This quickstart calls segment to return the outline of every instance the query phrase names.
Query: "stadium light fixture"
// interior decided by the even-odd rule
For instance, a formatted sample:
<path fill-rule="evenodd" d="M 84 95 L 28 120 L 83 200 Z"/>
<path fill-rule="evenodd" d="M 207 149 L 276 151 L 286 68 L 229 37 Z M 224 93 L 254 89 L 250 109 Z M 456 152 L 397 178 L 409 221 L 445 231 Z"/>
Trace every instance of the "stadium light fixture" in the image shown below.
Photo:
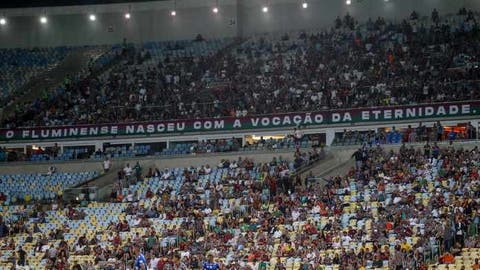
<path fill-rule="evenodd" d="M 346 4 L 349 5 L 351 5 L 351 0 L 346 0 Z"/>
<path fill-rule="evenodd" d="M 177 5 L 177 1 L 175 0 L 173 4 L 174 4 L 173 8 L 170 13 L 170 15 L 174 17 L 175 16 L 177 15 L 176 9 Z"/>
<path fill-rule="evenodd" d="M 218 9 L 219 5 L 218 0 L 216 0 L 215 3 L 215 4 L 212 9 L 212 12 L 216 14 L 219 12 L 219 7 Z"/>
<path fill-rule="evenodd" d="M 1 19 L 0 17 L 0 25 L 6 25 L 7 23 L 7 22 L 6 18 L 2 17 Z"/>
<path fill-rule="evenodd" d="M 308 8 L 308 4 L 305 0 L 302 4 L 302 8 L 304 8 L 304 9 Z"/>
<path fill-rule="evenodd" d="M 124 17 L 127 21 L 128 20 L 131 18 L 131 5 L 129 5 L 128 8 L 129 9 L 125 12 Z"/>
<path fill-rule="evenodd" d="M 49 21 L 48 20 L 46 16 L 41 16 L 40 19 L 39 18 L 41 24 L 45 24 Z"/>
<path fill-rule="evenodd" d="M 268 6 L 263 6 L 262 11 L 263 13 L 267 13 L 269 9 L 268 10 Z"/>
<path fill-rule="evenodd" d="M 96 21 L 96 15 L 94 14 L 90 14 L 89 16 L 89 20 L 92 21 Z"/>

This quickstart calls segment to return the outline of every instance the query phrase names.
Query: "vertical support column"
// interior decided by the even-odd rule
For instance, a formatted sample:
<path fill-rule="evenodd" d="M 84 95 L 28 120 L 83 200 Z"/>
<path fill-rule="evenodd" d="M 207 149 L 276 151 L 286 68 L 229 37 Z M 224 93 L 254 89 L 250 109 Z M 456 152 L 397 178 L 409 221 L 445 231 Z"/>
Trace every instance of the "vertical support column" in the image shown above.
<path fill-rule="evenodd" d="M 170 140 L 167 139 L 166 144 L 166 148 L 169 149 L 170 149 Z"/>
<path fill-rule="evenodd" d="M 474 127 L 476 132 L 475 133 L 475 139 L 477 140 L 479 139 L 480 127 L 480 120 L 473 120 L 472 122 L 472 126 Z"/>
<path fill-rule="evenodd" d="M 327 129 L 326 132 L 326 146 L 331 146 L 331 145 L 333 142 L 335 137 L 335 133 L 334 129 Z"/>
<path fill-rule="evenodd" d="M 103 141 L 96 141 L 94 146 L 95 146 L 94 152 L 95 150 L 95 152 L 99 149 L 101 149 L 103 152 Z"/>

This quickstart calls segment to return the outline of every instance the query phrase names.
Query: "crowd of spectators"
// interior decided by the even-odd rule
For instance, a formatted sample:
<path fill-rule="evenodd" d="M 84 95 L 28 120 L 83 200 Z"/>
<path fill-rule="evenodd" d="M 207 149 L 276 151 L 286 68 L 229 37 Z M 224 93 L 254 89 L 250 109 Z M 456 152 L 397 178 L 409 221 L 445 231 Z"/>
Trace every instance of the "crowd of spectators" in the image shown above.
<path fill-rule="evenodd" d="M 275 264 L 275 269 L 283 269 L 294 264 L 305 269 L 318 269 L 322 266 L 337 266 L 341 269 L 364 269 L 371 266 L 392 269 L 427 269 L 427 263 L 437 261 L 448 262 L 465 247 L 480 248 L 478 229 L 480 222 L 479 200 L 480 190 L 479 180 L 480 153 L 478 147 L 466 149 L 451 144 L 435 151 L 424 151 L 403 145 L 398 152 L 385 150 L 379 146 L 365 146 L 357 151 L 360 159 L 345 175 L 329 178 L 323 187 L 317 183 L 306 182 L 299 177 L 291 177 L 291 164 L 285 160 L 275 159 L 267 163 L 255 163 L 249 159 L 224 160 L 216 167 L 187 168 L 180 173 L 182 183 L 178 188 L 175 184 L 178 175 L 163 177 L 171 171 L 144 173 L 141 183 L 150 186 L 161 182 L 164 188 L 136 194 L 129 193 L 122 203 L 110 203 L 108 208 L 120 204 L 124 210 L 122 217 L 104 227 L 95 228 L 96 235 L 77 235 L 69 226 L 68 222 L 54 230 L 39 230 L 31 231 L 31 221 L 24 218 L 25 224 L 14 234 L 11 228 L 20 226 L 0 221 L 0 232 L 7 232 L 3 248 L 18 250 L 15 260 L 28 262 L 31 258 L 23 258 L 12 237 L 18 233 L 37 236 L 31 240 L 48 269 L 66 269 L 79 263 L 68 258 L 74 256 L 86 256 L 91 259 L 82 263 L 84 268 L 122 269 L 132 266 L 141 251 L 148 266 L 153 269 L 200 269 L 207 255 L 226 269 L 267 269 L 268 265 Z M 54 212 L 37 210 L 38 215 L 47 216 L 40 221 L 47 222 L 55 212 L 68 216 L 75 208 L 58 206 Z M 86 212 L 85 220 L 100 219 Z M 73 233 L 68 242 L 62 237 Z M 213 177 L 220 172 L 220 178 Z"/>
<path fill-rule="evenodd" d="M 370 145 L 381 144 L 396 144 L 405 143 L 428 142 L 435 142 L 461 140 L 474 140 L 478 139 L 478 132 L 471 122 L 466 123 L 464 126 L 456 127 L 449 127 L 448 132 L 439 120 L 431 126 L 427 126 L 420 121 L 416 127 L 409 125 L 406 129 L 399 130 L 394 126 L 389 129 L 382 129 L 365 131 L 351 130 L 346 129 L 342 132 L 337 134 L 332 144 L 336 146 L 343 145 L 361 145 L 366 144 Z"/>
<path fill-rule="evenodd" d="M 163 180 L 176 180 L 176 175 L 175 170 L 167 168 L 163 170 L 151 167 L 145 172 L 138 161 L 133 167 L 128 163 L 121 169 L 117 173 L 117 183 L 113 192 L 111 198 L 117 201 L 130 201 L 138 196 L 134 195 L 132 190 L 125 191 L 124 189 L 137 182 L 141 181 L 145 178 L 149 179 L 153 178 Z M 272 166 L 280 162 L 287 164 L 290 170 L 294 172 L 313 164 L 317 161 L 325 158 L 327 154 L 323 148 L 313 147 L 309 149 L 296 148 L 291 161 L 285 160 L 282 157 L 273 159 L 269 164 Z M 227 159 L 222 159 L 215 167 L 219 169 L 236 169 L 239 167 L 243 168 L 245 167 L 250 170 L 256 166 L 252 159 L 240 159 L 231 161 Z M 198 181 L 198 176 L 212 173 L 212 168 L 208 163 L 197 168 L 191 167 L 185 170 L 182 175 L 195 182 Z M 110 160 L 103 161 L 110 164 L 106 167 L 111 168 Z M 156 194 L 151 189 L 151 195 Z M 162 191 L 156 190 L 157 194 Z M 129 196 L 124 196 L 126 192 Z"/>
<path fill-rule="evenodd" d="M 399 23 L 389 22 L 382 17 L 359 25 L 348 13 L 343 20 L 339 18 L 331 29 L 317 32 L 300 32 L 254 36 L 242 41 L 235 41 L 211 55 L 186 57 L 152 57 L 153 52 L 141 47 L 129 50 L 121 63 L 101 75 L 68 81 L 63 86 L 30 104 L 26 104 L 4 120 L 3 126 L 9 127 L 139 121 L 249 115 L 309 110 L 371 106 L 428 103 L 478 99 L 479 74 L 478 69 L 479 35 L 478 16 L 474 12 L 461 10 L 457 15 L 440 18 L 435 10 L 431 18 L 426 20 L 416 13 Z M 209 40 L 200 40 L 206 46 L 210 46 Z"/>
<path fill-rule="evenodd" d="M 168 148 L 162 148 L 167 145 L 152 144 L 130 145 L 125 145 L 119 146 L 115 145 L 107 146 L 102 149 L 95 149 L 92 147 L 84 147 L 64 148 L 62 153 L 60 146 L 56 143 L 51 147 L 39 147 L 30 151 L 26 154 L 14 151 L 10 151 L 5 148 L 0 148 L 0 162 L 15 161 L 37 161 L 50 162 L 89 159 L 97 160 L 151 156 L 164 156 L 196 154 L 217 153 L 244 151 L 269 150 L 273 151 L 283 149 L 306 148 L 311 146 L 322 147 L 317 135 L 304 135 L 300 128 L 295 128 L 292 133 L 282 138 L 264 137 L 263 136 L 258 139 L 245 140 L 243 145 L 242 139 L 233 137 L 229 139 L 213 139 L 203 140 L 196 142 L 171 142 Z"/>
<path fill-rule="evenodd" d="M 51 91 L 46 91 L 43 95 L 32 102 L 17 107 L 15 112 L 6 117 L 5 126 L 10 127 L 26 125 L 61 125 L 91 123 L 100 123 L 116 121 L 125 122 L 143 120 L 154 120 L 178 118 L 185 118 L 186 112 L 177 111 L 174 105 L 179 105 L 185 102 L 202 102 L 197 96 L 200 88 L 205 88 L 206 84 L 199 85 L 203 74 L 218 56 L 214 55 L 199 55 L 187 57 L 158 56 L 156 51 L 125 44 L 123 50 L 118 54 L 119 59 L 118 64 L 101 73 L 86 70 L 82 73 L 68 77 L 61 86 Z M 196 41 L 204 43 L 206 47 L 214 47 L 217 41 Z M 198 117 L 203 112 L 193 112 Z M 158 110 L 155 106 L 161 106 L 163 110 Z"/>
<path fill-rule="evenodd" d="M 151 269 L 201 269 L 202 261 L 211 266 L 216 262 L 226 269 L 266 269 L 270 265 L 282 270 L 294 265 L 306 270 L 335 265 L 341 269 L 364 269 L 368 267 L 395 269 L 426 269 L 431 262 L 451 263 L 463 248 L 480 248 L 479 226 L 480 222 L 480 148 L 465 149 L 454 144 L 458 134 L 446 133 L 439 121 L 431 128 L 421 124 L 401 132 L 393 128 L 388 132 L 344 132 L 343 140 L 360 139 L 362 146 L 352 155 L 356 165 L 343 175 L 328 178 L 324 184 L 308 181 L 295 173 L 299 168 L 320 158 L 323 153 L 315 147 L 305 153 L 298 146 L 291 162 L 277 157 L 266 163 L 256 163 L 251 159 L 224 160 L 212 167 L 208 165 L 177 170 L 150 168 L 145 171 L 138 162 L 132 166 L 128 164 L 118 172 L 118 182 L 113 190 L 110 202 L 103 204 L 87 203 L 80 206 L 55 203 L 50 206 L 28 205 L 13 213 L 7 211 L 0 218 L 0 251 L 10 251 L 8 261 L 20 266 L 28 265 L 38 257 L 46 269 L 131 269 L 141 255 Z M 435 9 L 426 22 L 416 12 L 399 24 L 388 23 L 382 17 L 361 26 L 349 15 L 336 19 L 334 29 L 316 34 L 287 34 L 256 37 L 226 47 L 214 55 L 179 59 L 173 58 L 155 59 L 145 50 L 126 50 L 120 64 L 99 77 L 83 77 L 69 80 L 59 89 L 17 111 L 4 124 L 10 127 L 28 125 L 53 125 L 203 117 L 238 116 L 279 112 L 478 99 L 478 67 L 479 31 L 475 13 L 462 9 L 455 17 L 441 18 Z M 89 223 L 105 219 L 92 210 L 122 209 L 108 225 L 97 224 L 89 233 L 79 233 L 77 221 Z M 384 149 L 379 143 L 426 142 L 420 149 L 403 144 L 398 151 Z M 262 139 L 254 146 L 275 149 L 283 142 Z M 216 147 L 200 142 L 191 149 L 193 153 L 213 151 Z M 468 125 L 463 133 L 466 139 L 477 138 L 476 130 Z M 239 148 L 239 142 L 219 140 L 219 147 Z M 103 166 L 107 172 L 113 165 L 106 159 Z M 73 256 L 84 256 L 89 259 L 78 263 Z M 437 142 L 449 140 L 448 146 L 441 148 Z M 66 222 L 60 226 L 52 225 L 60 218 Z M 297 137 L 291 139 L 297 145 Z"/>
<path fill-rule="evenodd" d="M 213 73 L 216 79 L 223 79 L 231 83 L 231 91 L 222 92 L 226 101 L 221 104 L 230 115 L 232 110 L 237 114 L 260 114 L 290 111 L 361 107 L 370 106 L 410 104 L 478 99 L 478 54 L 475 48 L 478 44 L 478 26 L 474 14 L 467 16 L 455 16 L 436 23 L 417 19 L 405 20 L 399 24 L 388 23 L 380 17 L 374 24 L 370 19 L 365 26 L 350 29 L 352 19 L 349 15 L 345 16 L 344 25 L 328 31 L 308 34 L 304 32 L 276 36 L 269 34 L 255 37 L 245 42 L 224 59 L 224 63 L 219 63 Z"/>

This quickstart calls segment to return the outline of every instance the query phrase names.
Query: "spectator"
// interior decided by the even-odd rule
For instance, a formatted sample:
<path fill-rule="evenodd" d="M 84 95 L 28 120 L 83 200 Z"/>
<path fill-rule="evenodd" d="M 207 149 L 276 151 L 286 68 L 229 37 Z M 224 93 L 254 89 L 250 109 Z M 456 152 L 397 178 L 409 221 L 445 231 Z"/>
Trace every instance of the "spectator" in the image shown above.
<path fill-rule="evenodd" d="M 51 175 L 55 174 L 57 170 L 55 166 L 51 165 L 48 170 L 47 175 L 51 176 Z"/>
<path fill-rule="evenodd" d="M 126 180 L 128 186 L 130 183 L 130 182 L 133 170 L 128 162 L 125 167 L 123 169 L 123 175 L 125 176 L 125 180 Z"/>
<path fill-rule="evenodd" d="M 147 270 L 147 261 L 143 253 L 141 253 L 140 249 L 137 247 L 135 247 L 134 250 L 135 258 L 134 269 L 137 270 Z"/>
<path fill-rule="evenodd" d="M 215 262 L 214 262 L 212 253 L 207 255 L 207 259 L 203 264 L 203 270 L 217 270 L 221 269 L 219 264 Z"/>
<path fill-rule="evenodd" d="M 0 216 L 0 238 L 6 237 L 9 233 L 9 229 L 3 217 L 4 216 Z"/>
<path fill-rule="evenodd" d="M 136 181 L 141 181 L 142 179 L 142 168 L 139 163 L 138 161 L 137 161 L 133 169 L 135 172 Z"/>
<path fill-rule="evenodd" d="M 104 75 L 97 77 L 84 74 L 77 80 L 68 80 L 61 91 L 56 91 L 21 108 L 14 114 L 5 116 L 4 126 L 12 127 L 45 125 L 49 126 L 60 125 L 182 119 L 192 119 L 204 117 L 240 116 L 299 111 L 313 111 L 329 109 L 401 105 L 413 105 L 421 103 L 460 101 L 479 99 L 478 87 L 480 78 L 473 62 L 478 56 L 479 48 L 478 35 L 472 35 L 478 28 L 477 16 L 470 11 L 457 22 L 450 20 L 442 24 L 434 24 L 430 29 L 420 22 L 419 16 L 414 10 L 409 19 L 398 23 L 387 22 L 380 16 L 376 21 L 372 31 L 358 26 L 355 19 L 349 14 L 335 20 L 335 29 L 307 35 L 300 33 L 297 38 L 289 35 L 286 41 L 283 36 L 276 38 L 271 35 L 250 38 L 243 42 L 235 42 L 208 57 L 147 59 L 144 48 L 138 48 L 124 55 L 125 60 L 138 53 L 145 56 L 131 62 L 121 61 Z M 229 86 L 209 87 L 212 82 Z M 212 45 L 207 41 L 203 41 L 207 47 Z M 425 46 L 431 48 L 428 52 L 424 51 Z M 108 94 L 120 91 L 121 95 Z M 435 19 L 437 11 L 431 12 Z M 63 109 L 51 111 L 53 107 Z"/>
<path fill-rule="evenodd" d="M 103 169 L 105 174 L 108 173 L 112 165 L 112 163 L 110 159 L 109 158 L 105 158 L 105 160 L 103 162 Z"/>

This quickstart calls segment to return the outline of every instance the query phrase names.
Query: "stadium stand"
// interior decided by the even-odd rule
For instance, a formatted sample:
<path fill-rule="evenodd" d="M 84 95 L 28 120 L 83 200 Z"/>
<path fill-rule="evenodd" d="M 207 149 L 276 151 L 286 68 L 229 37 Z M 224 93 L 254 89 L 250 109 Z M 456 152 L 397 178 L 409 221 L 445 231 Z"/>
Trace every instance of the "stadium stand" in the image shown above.
<path fill-rule="evenodd" d="M 267 138 L 261 138 L 251 143 L 247 142 L 242 147 L 241 140 L 236 138 L 228 139 L 206 140 L 198 142 L 189 142 L 171 143 L 169 148 L 164 148 L 160 151 L 156 151 L 150 144 L 130 146 L 110 146 L 103 149 L 95 149 L 91 147 L 83 147 L 65 148 L 61 154 L 58 149 L 55 150 L 51 149 L 45 150 L 40 148 L 32 151 L 26 155 L 17 156 L 8 159 L 9 151 L 0 148 L 0 162 L 15 161 L 30 161 L 34 162 L 63 161 L 89 159 L 101 160 L 107 158 L 129 158 L 147 156 L 176 156 L 193 154 L 218 153 L 244 151 L 272 151 L 284 149 L 307 148 L 312 147 L 319 148 L 323 147 L 308 136 L 304 136 L 298 140 L 295 139 L 293 133 L 281 139 Z"/>
<path fill-rule="evenodd" d="M 75 186 L 91 180 L 99 175 L 98 172 L 66 173 L 55 173 L 53 168 L 47 172 L 35 174 L 26 174 L 6 175 L 4 174 L 0 175 L 0 181 L 2 184 L 0 191 L 7 196 L 6 200 L 2 200 L 4 204 L 8 205 L 12 203 L 23 202 L 28 203 L 32 201 L 44 201 L 53 200 L 60 196 L 65 188 Z"/>
<path fill-rule="evenodd" d="M 122 62 L 101 75 L 72 84 L 66 85 L 66 91 L 50 96 L 49 100 L 27 105 L 24 111 L 7 118 L 3 125 L 16 126 L 43 126 L 120 121 L 138 121 L 250 115 L 305 110 L 411 104 L 478 99 L 479 74 L 478 69 L 478 16 L 469 12 L 467 16 L 457 15 L 441 18 L 436 23 L 430 20 L 406 19 L 399 23 L 386 22 L 382 17 L 350 29 L 348 22 L 354 19 L 347 15 L 341 25 L 328 31 L 269 34 L 248 38 L 244 41 L 220 40 L 182 41 L 144 44 L 131 49 Z"/>
<path fill-rule="evenodd" d="M 0 50 L 0 58 L 2 61 L 0 65 L 0 103 L 2 104 L 15 93 L 15 91 L 23 86 L 32 78 L 39 75 L 60 62 L 67 54 L 72 49 L 67 47 L 59 47 L 55 48 L 18 49 L 4 49 Z"/>
<path fill-rule="evenodd" d="M 204 263 L 223 269 L 330 269 L 477 269 L 480 250 L 480 151 L 478 146 L 464 147 L 455 139 L 477 139 L 477 130 L 469 123 L 461 133 L 444 129 L 440 121 L 432 127 L 419 126 L 402 130 L 396 129 L 363 131 L 345 130 L 334 139 L 337 146 L 352 146 L 354 166 L 342 174 L 311 182 L 300 172 L 323 157 L 323 147 L 317 148 L 308 137 L 263 138 L 243 147 L 236 138 L 171 143 L 170 148 L 159 150 L 147 145 L 105 147 L 104 151 L 85 147 L 70 147 L 61 153 L 36 151 L 24 158 L 28 161 L 60 161 L 113 158 L 127 164 L 112 173 L 117 175 L 108 200 L 100 202 L 86 193 L 66 202 L 60 198 L 66 188 L 76 187 L 99 176 L 95 171 L 69 173 L 56 171 L 54 165 L 44 174 L 0 174 L 0 269 L 133 269 L 143 253 L 148 269 L 210 269 Z M 292 111 L 426 103 L 478 99 L 479 73 L 477 63 L 479 48 L 478 15 L 464 11 L 455 16 L 420 19 L 414 11 L 408 19 L 395 24 L 380 18 L 360 26 L 350 15 L 337 19 L 332 30 L 317 33 L 299 32 L 260 35 L 243 40 L 221 39 L 146 43 L 142 45 L 116 46 L 92 63 L 91 69 L 66 79 L 63 85 L 8 116 L 2 125 L 10 127 L 99 123 L 249 115 Z M 182 167 L 143 167 L 136 157 L 146 155 L 197 155 L 232 151 L 238 158 L 221 160 L 219 164 Z M 240 157 L 244 150 L 296 149 L 292 158 L 277 157 L 266 163 Z M 0 149 L 0 160 L 9 159 L 6 150 Z M 40 66 L 43 60 L 27 60 Z"/>
<path fill-rule="evenodd" d="M 341 134 L 337 134 L 334 140 L 333 144 L 338 146 L 342 145 L 385 144 L 398 144 L 408 142 L 412 143 L 417 142 L 429 142 L 463 140 L 473 140 L 478 138 L 477 129 L 469 122 L 466 124 L 462 132 L 457 132 L 453 129 L 445 130 L 440 120 L 432 125 L 432 127 L 427 127 L 420 122 L 417 127 L 412 127 L 410 124 L 407 129 L 400 131 L 393 127 L 387 131 L 375 130 L 365 131 L 363 132 L 345 129 Z"/>
<path fill-rule="evenodd" d="M 31 125 L 57 125 L 107 122 L 113 119 L 129 121 L 140 120 L 141 115 L 147 115 L 140 111 L 147 109 L 152 113 L 160 111 L 152 108 L 153 104 L 163 103 L 169 106 L 173 103 L 172 97 L 179 102 L 191 95 L 186 92 L 193 91 L 190 84 L 200 79 L 208 66 L 208 61 L 212 61 L 213 54 L 230 43 L 231 39 L 214 39 L 206 41 L 150 42 L 138 47 L 125 45 L 121 51 L 122 60 L 99 75 L 85 71 L 88 73 L 78 75 L 74 78 L 67 78 L 62 86 L 33 101 L 6 117 L 5 125 L 11 127 Z M 121 112 L 115 109 L 125 106 L 134 109 Z M 165 118 L 155 115 L 149 115 L 153 119 Z M 160 80 L 160 76 L 165 76 L 165 81 Z"/>
<path fill-rule="evenodd" d="M 4 220 L 8 220 L 5 246 L 2 251 L 3 260 L 10 261 L 20 246 L 25 250 L 30 265 L 49 268 L 61 264 L 95 265 L 104 269 L 132 263 L 133 244 L 143 247 L 150 264 L 158 263 L 160 257 L 167 264 L 183 263 L 190 269 L 197 269 L 205 253 L 209 252 L 228 269 L 237 269 L 235 264 L 272 269 L 299 269 L 303 267 L 334 269 L 359 269 L 363 268 L 390 269 L 428 269 L 428 262 L 440 261 L 440 268 L 449 263 L 460 267 L 470 265 L 480 245 L 478 234 L 478 165 L 480 161 L 478 148 L 467 150 L 450 145 L 439 152 L 426 155 L 417 149 L 404 147 L 397 152 L 385 150 L 378 146 L 361 148 L 362 160 L 344 176 L 329 178 L 324 188 L 315 184 L 306 187 L 301 180 L 289 179 L 289 171 L 294 171 L 294 162 L 276 160 L 263 164 L 255 164 L 252 160 L 224 161 L 216 167 L 162 169 L 156 173 L 144 173 L 139 181 L 122 177 L 122 184 L 113 189 L 111 203 L 87 202 L 81 206 L 54 204 L 52 210 L 47 210 L 40 221 L 31 217 L 33 207 L 21 208 L 26 217 L 15 221 L 17 206 L 4 206 Z M 31 228 L 38 231 L 30 233 L 37 241 L 26 242 Z M 22 220 L 23 227 L 14 231 Z M 451 262 L 449 254 L 456 259 Z"/>

